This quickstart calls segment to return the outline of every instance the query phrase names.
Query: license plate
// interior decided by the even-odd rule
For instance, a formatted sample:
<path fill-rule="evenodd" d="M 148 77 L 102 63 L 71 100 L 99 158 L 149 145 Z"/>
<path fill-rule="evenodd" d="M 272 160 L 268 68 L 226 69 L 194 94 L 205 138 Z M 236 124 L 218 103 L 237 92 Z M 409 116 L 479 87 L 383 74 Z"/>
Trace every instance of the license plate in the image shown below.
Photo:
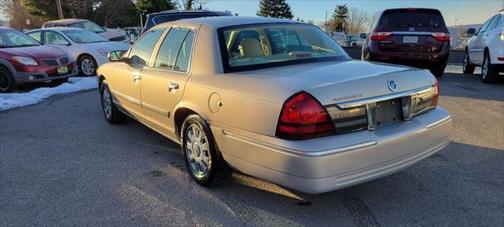
<path fill-rule="evenodd" d="M 378 127 L 395 122 L 401 120 L 402 120 L 402 112 L 401 103 L 399 99 L 393 99 L 395 100 L 390 100 L 379 102 L 376 105 L 374 122 L 376 127 Z"/>
<path fill-rule="evenodd" d="M 403 39 L 403 43 L 418 43 L 418 36 L 404 36 Z"/>
<path fill-rule="evenodd" d="M 68 67 L 58 67 L 57 70 L 58 74 L 67 74 L 68 72 Z"/>

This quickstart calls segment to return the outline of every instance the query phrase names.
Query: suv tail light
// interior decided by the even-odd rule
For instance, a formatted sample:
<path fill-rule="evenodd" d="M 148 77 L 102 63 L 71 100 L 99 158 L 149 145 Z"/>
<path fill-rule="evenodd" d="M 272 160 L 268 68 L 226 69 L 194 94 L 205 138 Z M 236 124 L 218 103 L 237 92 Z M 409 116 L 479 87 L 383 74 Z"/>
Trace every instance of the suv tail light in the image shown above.
<path fill-rule="evenodd" d="M 370 40 L 375 41 L 382 41 L 386 39 L 391 35 L 393 34 L 390 32 L 372 32 L 370 35 Z"/>
<path fill-rule="evenodd" d="M 276 136 L 285 139 L 298 140 L 319 137 L 335 133 L 334 126 L 325 108 L 311 95 L 303 91 L 296 94 L 289 98 L 284 104 L 281 111 L 277 127 Z"/>
<path fill-rule="evenodd" d="M 437 40 L 438 41 L 450 41 L 450 34 L 448 33 L 432 33 L 433 38 Z"/>
<path fill-rule="evenodd" d="M 437 107 L 438 103 L 439 95 L 439 84 L 437 80 L 436 81 L 433 87 L 434 91 L 433 97 L 432 98 L 431 107 Z"/>

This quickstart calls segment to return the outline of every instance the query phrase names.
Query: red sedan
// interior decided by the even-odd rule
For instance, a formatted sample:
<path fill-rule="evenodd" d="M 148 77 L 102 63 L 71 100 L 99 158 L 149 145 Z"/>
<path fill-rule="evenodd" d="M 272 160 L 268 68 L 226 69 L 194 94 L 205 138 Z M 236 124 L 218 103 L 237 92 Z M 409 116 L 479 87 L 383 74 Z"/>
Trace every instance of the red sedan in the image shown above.
<path fill-rule="evenodd" d="M 63 82 L 67 81 L 69 77 L 75 75 L 77 71 L 74 60 L 64 51 L 55 47 L 43 46 L 32 38 L 22 33 L 12 29 L 4 28 L 0 28 L 0 92 L 7 92 L 16 89 L 17 85 L 25 83 L 44 82 L 48 81 Z"/>

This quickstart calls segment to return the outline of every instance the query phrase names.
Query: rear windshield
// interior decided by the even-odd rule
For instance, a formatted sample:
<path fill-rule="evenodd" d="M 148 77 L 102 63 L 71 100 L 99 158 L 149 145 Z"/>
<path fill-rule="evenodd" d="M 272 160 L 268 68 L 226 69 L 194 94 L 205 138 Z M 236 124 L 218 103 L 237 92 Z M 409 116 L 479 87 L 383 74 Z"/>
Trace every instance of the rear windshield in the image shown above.
<path fill-rule="evenodd" d="M 379 28 L 398 28 L 402 27 L 433 28 L 445 28 L 446 26 L 442 16 L 439 12 L 435 11 L 425 11 L 406 10 L 402 11 L 387 11 L 383 14 L 379 23 Z"/>
<path fill-rule="evenodd" d="M 150 16 L 147 18 L 147 22 L 143 30 L 143 33 L 152 27 L 158 24 L 184 19 L 198 18 L 203 17 L 223 16 L 227 16 L 229 14 L 222 13 L 222 14 L 210 12 L 204 12 L 200 13 L 180 14 L 165 14 Z"/>
<path fill-rule="evenodd" d="M 315 26 L 302 24 L 264 24 L 262 25 L 249 25 L 219 29 L 220 41 L 224 64 L 226 71 L 240 71 L 268 67 L 272 67 L 290 64 L 297 64 L 306 62 L 348 60 L 346 53 L 327 35 Z"/>

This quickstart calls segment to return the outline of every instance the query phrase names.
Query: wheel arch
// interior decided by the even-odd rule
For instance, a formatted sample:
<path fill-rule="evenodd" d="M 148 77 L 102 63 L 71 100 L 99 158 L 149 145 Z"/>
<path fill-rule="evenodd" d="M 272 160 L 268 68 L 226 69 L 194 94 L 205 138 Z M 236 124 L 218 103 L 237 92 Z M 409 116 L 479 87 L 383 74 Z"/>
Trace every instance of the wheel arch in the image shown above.
<path fill-rule="evenodd" d="M 101 88 L 104 81 L 106 81 L 106 77 L 100 74 L 98 78 L 98 86 L 99 92 L 101 92 Z"/>
<path fill-rule="evenodd" d="M 178 104 L 173 113 L 173 119 L 174 123 L 175 131 L 176 134 L 178 139 L 180 139 L 182 127 L 182 125 L 185 119 L 189 116 L 194 114 L 200 116 L 206 123 L 208 119 L 207 116 L 204 111 L 203 111 L 194 105 L 192 105 L 188 103 L 183 103 L 183 102 Z"/>

